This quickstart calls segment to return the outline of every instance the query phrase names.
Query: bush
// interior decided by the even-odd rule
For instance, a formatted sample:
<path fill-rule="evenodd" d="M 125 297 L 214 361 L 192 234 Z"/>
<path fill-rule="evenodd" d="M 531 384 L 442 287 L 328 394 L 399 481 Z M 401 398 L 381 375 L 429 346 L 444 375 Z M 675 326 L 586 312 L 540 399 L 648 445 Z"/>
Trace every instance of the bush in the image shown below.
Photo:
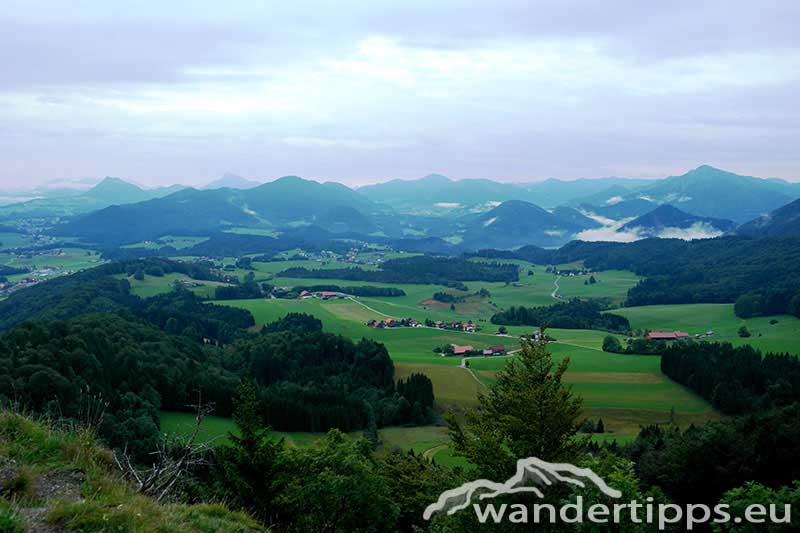
<path fill-rule="evenodd" d="M 621 353 L 623 350 L 622 346 L 620 342 L 615 336 L 607 335 L 603 341 L 602 347 L 603 351 L 607 352 L 616 353 Z"/>

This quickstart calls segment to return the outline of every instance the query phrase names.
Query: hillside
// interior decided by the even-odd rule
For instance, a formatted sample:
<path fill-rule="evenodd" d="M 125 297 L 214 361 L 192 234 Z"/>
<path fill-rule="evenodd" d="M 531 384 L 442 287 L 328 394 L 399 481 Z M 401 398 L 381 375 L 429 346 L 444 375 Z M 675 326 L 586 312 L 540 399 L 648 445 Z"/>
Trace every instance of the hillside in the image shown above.
<path fill-rule="evenodd" d="M 439 174 L 432 174 L 417 180 L 395 180 L 359 188 L 358 192 L 367 198 L 376 202 L 384 203 L 402 212 L 420 214 L 443 214 L 450 210 L 485 204 L 492 202 L 501 202 L 519 197 L 521 191 L 517 186 L 484 179 L 453 180 Z"/>
<path fill-rule="evenodd" d="M 129 204 L 166 196 L 182 189 L 180 185 L 150 189 L 142 189 L 136 185 L 114 177 L 107 177 L 87 191 L 62 191 L 63 196 L 50 196 L 18 203 L 10 204 L 0 207 L 0 219 L 21 218 L 42 218 L 71 216 L 86 213 L 113 205 Z"/>
<path fill-rule="evenodd" d="M 800 200 L 796 200 L 768 214 L 751 221 L 741 226 L 737 229 L 737 233 L 741 235 L 756 236 L 796 236 L 800 235 Z"/>
<path fill-rule="evenodd" d="M 402 212 L 422 214 L 440 214 L 449 210 L 472 207 L 476 209 L 487 210 L 494 204 L 511 200 L 525 200 L 548 208 L 569 203 L 578 198 L 590 196 L 612 187 L 622 187 L 628 192 L 650 182 L 646 180 L 615 178 L 582 179 L 569 181 L 551 178 L 537 183 L 502 183 L 487 179 L 472 179 L 454 180 L 438 174 L 433 174 L 416 180 L 395 180 L 359 188 L 358 192 L 374 201 L 387 204 Z"/>
<path fill-rule="evenodd" d="M 721 233 L 731 230 L 735 227 L 735 223 L 729 220 L 718 219 L 709 217 L 702 217 L 689 214 L 669 204 L 664 204 L 622 226 L 619 231 L 634 231 L 643 236 L 657 236 L 670 229 L 695 230 L 699 233 L 707 234 L 716 232 Z"/>
<path fill-rule="evenodd" d="M 551 213 L 532 203 L 519 200 L 507 201 L 485 213 L 463 217 L 460 222 L 464 225 L 463 235 L 464 243 L 474 249 L 488 247 L 508 248 L 528 244 L 535 244 L 541 246 L 550 246 L 567 242 L 576 232 L 581 231 L 586 223 L 581 220 L 575 220 L 574 213 L 559 211 L 568 217 L 563 219 L 555 213 Z"/>
<path fill-rule="evenodd" d="M 229 188 L 245 190 L 259 186 L 262 183 L 256 181 L 247 179 L 231 173 L 226 173 L 219 178 L 210 182 L 203 187 L 205 189 Z"/>
<path fill-rule="evenodd" d="M 177 503 L 164 504 L 136 492 L 134 486 L 123 479 L 115 466 L 112 452 L 100 444 L 90 430 L 58 428 L 6 410 L 0 410 L 0 530 L 8 532 L 39 531 L 157 531 L 205 532 L 214 531 L 239 532 L 264 531 L 262 527 L 244 513 L 231 511 L 221 504 L 201 504 L 189 505 Z"/>
<path fill-rule="evenodd" d="M 312 223 L 318 220 L 330 222 L 331 209 L 345 209 L 348 221 L 361 220 L 361 213 L 381 212 L 382 208 L 343 185 L 332 183 L 320 183 L 291 176 L 279 179 L 248 190 L 240 190 L 227 188 L 208 190 L 187 189 L 160 199 L 121 206 L 112 206 L 54 228 L 53 234 L 63 236 L 74 236 L 107 245 L 117 245 L 153 239 L 166 234 L 192 235 L 204 235 L 235 226 L 260 227 L 285 226 L 295 223 Z M 334 222 L 341 222 L 334 211 Z"/>
<path fill-rule="evenodd" d="M 702 165 L 682 175 L 669 177 L 641 190 L 640 194 L 658 203 L 671 203 L 682 210 L 695 215 L 733 220 L 739 223 L 744 223 L 800 197 L 800 185 L 773 179 L 769 180 L 739 175 L 706 165 Z"/>
<path fill-rule="evenodd" d="M 623 200 L 598 206 L 597 205 L 581 204 L 580 207 L 583 211 L 591 213 L 613 220 L 618 220 L 641 216 L 655 208 L 658 204 L 643 198 L 634 198 Z"/>

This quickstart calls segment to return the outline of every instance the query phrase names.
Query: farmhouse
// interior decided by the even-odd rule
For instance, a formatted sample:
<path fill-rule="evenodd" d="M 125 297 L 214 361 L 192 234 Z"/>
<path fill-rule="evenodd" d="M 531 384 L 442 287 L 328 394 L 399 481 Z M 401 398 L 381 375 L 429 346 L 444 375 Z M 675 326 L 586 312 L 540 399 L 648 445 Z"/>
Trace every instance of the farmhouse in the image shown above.
<path fill-rule="evenodd" d="M 336 292 L 325 291 L 319 292 L 319 296 L 321 300 L 326 300 L 342 298 L 345 296 L 340 293 Z"/>
<path fill-rule="evenodd" d="M 474 348 L 468 345 L 464 346 L 454 344 L 450 344 L 453 350 L 453 355 L 466 355 L 474 352 Z"/>
<path fill-rule="evenodd" d="M 484 349 L 482 353 L 485 356 L 501 355 L 505 354 L 505 347 L 502 345 L 493 345 L 495 346 L 490 346 Z"/>
<path fill-rule="evenodd" d="M 681 340 L 689 338 L 689 334 L 685 332 L 679 331 L 670 332 L 660 331 L 651 331 L 644 336 L 649 340 L 668 341 Z"/>

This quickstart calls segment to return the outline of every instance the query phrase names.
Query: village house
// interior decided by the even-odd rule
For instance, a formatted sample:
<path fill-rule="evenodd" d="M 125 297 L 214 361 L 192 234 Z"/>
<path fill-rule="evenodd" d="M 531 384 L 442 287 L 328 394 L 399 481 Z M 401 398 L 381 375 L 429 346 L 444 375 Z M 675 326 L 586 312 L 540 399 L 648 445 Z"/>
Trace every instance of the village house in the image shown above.
<path fill-rule="evenodd" d="M 505 347 L 502 345 L 493 345 L 495 346 L 490 346 L 486 348 L 482 352 L 484 356 L 490 356 L 501 355 L 505 354 Z"/>
<path fill-rule="evenodd" d="M 679 331 L 670 332 L 662 331 L 651 331 L 646 334 L 645 338 L 649 340 L 666 341 L 683 340 L 689 338 L 689 334 L 685 332 Z"/>
<path fill-rule="evenodd" d="M 323 291 L 319 293 L 319 298 L 322 300 L 326 300 L 344 298 L 344 295 L 340 293 L 336 292 L 327 291 Z"/>
<path fill-rule="evenodd" d="M 451 346 L 453 351 L 453 355 L 469 355 L 475 351 L 473 347 L 468 345 L 464 346 L 453 344 Z"/>
<path fill-rule="evenodd" d="M 314 297 L 312 296 L 314 295 L 310 292 L 306 290 L 304 290 L 300 292 L 299 297 L 301 299 L 306 299 Z"/>

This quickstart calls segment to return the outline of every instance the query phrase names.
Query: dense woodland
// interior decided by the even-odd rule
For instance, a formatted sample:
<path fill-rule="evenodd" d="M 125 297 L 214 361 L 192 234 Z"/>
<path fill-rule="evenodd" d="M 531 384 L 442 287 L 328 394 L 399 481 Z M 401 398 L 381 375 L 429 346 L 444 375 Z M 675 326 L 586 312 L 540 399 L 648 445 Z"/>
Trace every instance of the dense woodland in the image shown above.
<path fill-rule="evenodd" d="M 512 306 L 491 316 L 491 322 L 495 324 L 508 325 L 523 325 L 569 329 L 596 329 L 621 333 L 630 333 L 630 324 L 627 318 L 611 313 L 603 313 L 603 306 L 596 301 L 588 300 L 573 299 L 566 302 L 559 302 L 552 305 L 528 308 L 520 306 Z"/>
<path fill-rule="evenodd" d="M 150 258 L 139 260 L 120 262 L 112 262 L 67 276 L 58 277 L 17 292 L 7 299 L 0 302 L 0 331 L 30 319 L 45 320 L 70 318 L 82 314 L 135 307 L 141 300 L 130 294 L 130 284 L 124 277 L 134 275 L 147 269 L 164 273 L 182 273 L 194 279 L 221 281 L 219 275 L 213 272 L 209 265 L 202 263 L 186 263 L 157 258 Z"/>
<path fill-rule="evenodd" d="M 300 267 L 290 268 L 278 274 L 284 277 L 333 279 L 393 283 L 426 284 L 447 284 L 453 281 L 472 281 L 509 282 L 518 280 L 518 266 L 511 264 L 480 262 L 470 261 L 464 258 L 452 258 L 422 255 L 406 258 L 388 260 L 382 263 L 380 270 L 365 270 L 359 267 L 336 269 L 319 269 L 311 270 Z"/>
<path fill-rule="evenodd" d="M 722 412 L 728 414 L 739 414 L 789 405 L 800 400 L 800 362 L 795 355 L 785 354 L 762 353 L 748 345 L 735 347 L 728 343 L 680 342 L 665 348 L 662 353 L 661 369 L 670 378 L 692 389 Z"/>
<path fill-rule="evenodd" d="M 395 388 L 393 364 L 384 345 L 368 340 L 357 342 L 321 331 L 321 323 L 311 316 L 291 314 L 254 334 L 248 330 L 255 323 L 249 311 L 205 303 L 189 291 L 176 286 L 173 291 L 143 300 L 130 294 L 128 281 L 117 276 L 144 270 L 170 272 L 179 269 L 201 276 L 213 277 L 209 270 L 157 259 L 120 264 L 111 264 L 70 276 L 59 278 L 17 293 L 0 304 L 0 316 L 13 327 L 0 336 L 0 403 L 10 403 L 55 416 L 82 418 L 89 412 L 106 411 L 100 431 L 112 446 L 128 445 L 135 454 L 144 454 L 154 446 L 158 428 L 158 409 L 187 410 L 201 395 L 222 417 L 232 414 L 231 398 L 242 380 L 253 379 L 265 420 L 276 429 L 306 431 L 351 430 L 395 424 L 426 423 L 432 419 L 433 393 L 431 381 L 419 376 Z"/>
<path fill-rule="evenodd" d="M 398 297 L 406 295 L 405 291 L 396 287 L 359 286 L 320 285 L 301 286 L 293 287 L 292 291 L 298 293 L 303 291 L 316 292 L 326 291 L 335 292 L 339 292 L 350 295 L 368 297 Z"/>
<path fill-rule="evenodd" d="M 626 306 L 661 304 L 696 303 L 734 303 L 745 294 L 749 297 L 736 306 L 742 317 L 765 314 L 788 313 L 800 317 L 800 239 L 790 237 L 774 238 L 723 237 L 712 239 L 684 241 L 679 239 L 646 239 L 630 243 L 572 241 L 556 251 L 527 245 L 515 251 L 484 250 L 474 255 L 497 259 L 521 259 L 540 264 L 560 264 L 583 261 L 586 267 L 596 270 L 621 269 L 630 270 L 646 278 L 628 292 Z"/>

